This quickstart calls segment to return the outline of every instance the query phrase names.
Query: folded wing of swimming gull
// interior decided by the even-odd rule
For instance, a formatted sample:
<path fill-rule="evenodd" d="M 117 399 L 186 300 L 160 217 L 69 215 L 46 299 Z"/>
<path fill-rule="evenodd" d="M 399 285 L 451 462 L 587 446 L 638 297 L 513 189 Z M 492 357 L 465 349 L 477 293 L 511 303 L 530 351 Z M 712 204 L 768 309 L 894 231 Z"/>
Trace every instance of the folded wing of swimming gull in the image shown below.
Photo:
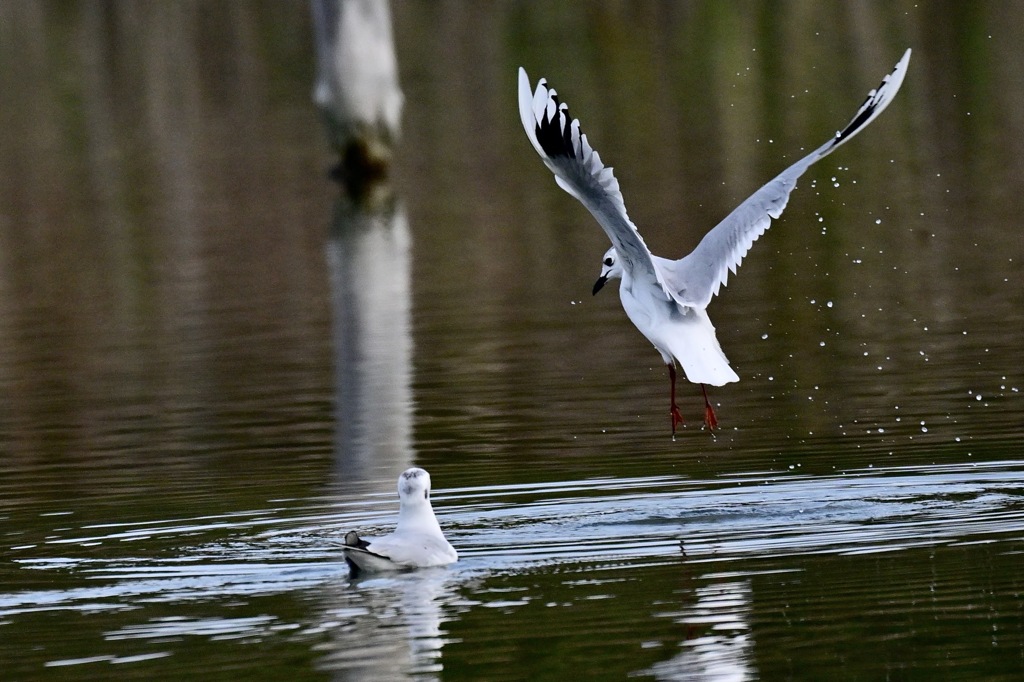
<path fill-rule="evenodd" d="M 727 281 L 730 271 L 734 274 L 751 246 L 771 226 L 771 220 L 780 217 L 799 178 L 810 166 L 823 158 L 852 138 L 876 118 L 890 103 L 904 81 L 911 53 L 908 48 L 891 73 L 885 76 L 877 89 L 871 90 L 863 104 L 844 129 L 824 144 L 792 165 L 762 187 L 737 207 L 715 227 L 707 233 L 695 249 L 682 259 L 674 261 L 655 257 L 664 279 L 678 301 L 683 304 L 698 307 L 706 307 Z"/>
<path fill-rule="evenodd" d="M 352 573 L 389 571 L 449 565 L 457 560 L 457 552 L 445 538 L 434 514 L 429 498 L 431 483 L 429 474 L 425 470 L 413 467 L 403 472 L 398 479 L 398 490 L 400 501 L 399 519 L 394 532 L 386 536 L 361 538 L 354 530 L 347 533 L 342 551 Z"/>

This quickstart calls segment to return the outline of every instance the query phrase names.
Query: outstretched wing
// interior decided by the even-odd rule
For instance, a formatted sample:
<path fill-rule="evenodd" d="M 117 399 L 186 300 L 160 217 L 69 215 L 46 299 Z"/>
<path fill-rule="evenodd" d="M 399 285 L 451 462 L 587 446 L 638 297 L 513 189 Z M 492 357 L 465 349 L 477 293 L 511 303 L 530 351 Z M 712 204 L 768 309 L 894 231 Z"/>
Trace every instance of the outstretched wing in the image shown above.
<path fill-rule="evenodd" d="M 567 104 L 561 103 L 554 89 L 547 87 L 545 79 L 539 80 L 535 92 L 531 93 L 529 78 L 521 66 L 519 72 L 519 106 L 522 123 L 529 139 L 547 167 L 552 171 L 559 186 L 582 203 L 595 217 L 610 239 L 618 254 L 624 268 L 635 278 L 655 280 L 666 291 L 666 301 L 670 297 L 650 252 L 635 226 L 628 217 L 618 183 L 610 167 L 603 166 L 597 151 L 591 147 L 585 134 L 581 133 L 578 120 L 569 118 Z"/>
<path fill-rule="evenodd" d="M 730 271 L 734 273 L 751 246 L 770 226 L 771 220 L 779 218 L 798 179 L 811 165 L 823 158 L 861 131 L 887 107 L 902 85 L 912 50 L 908 48 L 891 73 L 885 76 L 877 89 L 870 91 L 865 101 L 847 126 L 826 143 L 785 170 L 743 202 L 705 236 L 694 250 L 681 260 L 673 261 L 658 260 L 658 265 L 668 286 L 677 300 L 686 305 L 705 307 L 726 283 Z"/>

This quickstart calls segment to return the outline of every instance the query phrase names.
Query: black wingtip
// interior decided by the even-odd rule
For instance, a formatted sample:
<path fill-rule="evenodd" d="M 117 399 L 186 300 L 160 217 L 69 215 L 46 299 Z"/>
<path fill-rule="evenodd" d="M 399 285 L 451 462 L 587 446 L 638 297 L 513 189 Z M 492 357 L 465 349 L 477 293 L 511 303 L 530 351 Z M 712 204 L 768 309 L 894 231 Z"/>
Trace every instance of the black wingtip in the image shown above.
<path fill-rule="evenodd" d="M 551 107 L 546 107 L 544 113 L 538 121 L 535 130 L 537 141 L 544 153 L 550 158 L 562 156 L 567 157 L 575 157 L 575 151 L 573 147 L 571 130 L 573 120 L 569 117 L 567 109 L 560 101 L 557 95 L 551 92 L 549 98 L 554 104 L 554 113 L 550 116 L 546 113 Z"/>
<path fill-rule="evenodd" d="M 875 90 L 871 91 L 863 103 L 862 108 L 843 130 L 838 132 L 833 141 L 833 148 L 854 135 L 882 109 L 889 103 L 902 83 L 902 75 L 898 75 L 901 68 L 906 69 L 906 63 L 909 59 L 910 50 L 908 49 L 901 58 L 892 71 L 884 77 L 879 85 Z M 894 87 L 890 81 L 894 78 L 900 78 Z M 892 92 L 888 92 L 889 88 L 894 88 Z"/>
<path fill-rule="evenodd" d="M 370 543 L 359 537 L 357 531 L 350 531 L 346 533 L 344 542 L 345 546 L 360 549 L 366 549 Z"/>
<path fill-rule="evenodd" d="M 837 146 L 853 135 L 873 116 L 879 105 L 880 101 L 870 102 L 877 95 L 872 94 L 865 101 L 863 110 L 841 131 L 836 136 L 833 145 Z"/>

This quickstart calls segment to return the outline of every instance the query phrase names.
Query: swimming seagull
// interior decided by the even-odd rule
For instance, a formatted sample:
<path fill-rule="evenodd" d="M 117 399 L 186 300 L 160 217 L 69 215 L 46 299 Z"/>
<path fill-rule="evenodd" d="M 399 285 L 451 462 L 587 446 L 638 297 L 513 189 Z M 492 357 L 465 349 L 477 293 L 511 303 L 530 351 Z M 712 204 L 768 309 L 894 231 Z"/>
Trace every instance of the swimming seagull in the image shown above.
<path fill-rule="evenodd" d="M 726 282 L 730 271 L 734 273 L 751 246 L 782 213 L 799 177 L 811 166 L 857 134 L 887 107 L 903 83 L 911 53 L 908 48 L 893 70 L 868 97 L 844 129 L 755 192 L 707 234 L 690 254 L 677 261 L 652 255 L 626 211 L 618 183 L 610 167 L 606 167 L 556 93 L 540 78 L 532 95 L 527 72 L 520 66 L 518 87 L 519 111 L 527 136 L 560 187 L 581 202 L 593 214 L 613 244 L 603 256 L 601 273 L 592 290 L 595 295 L 609 279 L 621 278 L 619 295 L 627 316 L 660 353 L 669 371 L 671 390 L 671 418 L 673 435 L 682 419 L 675 401 L 676 361 L 690 382 L 700 383 L 705 403 L 705 423 L 711 431 L 717 426 L 716 416 L 707 396 L 705 385 L 719 386 L 739 380 L 720 347 L 705 308 Z"/>
<path fill-rule="evenodd" d="M 343 553 L 353 576 L 361 572 L 376 572 L 442 566 L 455 562 L 457 558 L 457 552 L 445 538 L 433 512 L 429 497 L 431 485 L 430 477 L 427 471 L 413 467 L 403 472 L 398 479 L 398 492 L 400 500 L 399 518 L 394 533 L 381 537 L 361 538 L 354 530 L 346 533 Z"/>

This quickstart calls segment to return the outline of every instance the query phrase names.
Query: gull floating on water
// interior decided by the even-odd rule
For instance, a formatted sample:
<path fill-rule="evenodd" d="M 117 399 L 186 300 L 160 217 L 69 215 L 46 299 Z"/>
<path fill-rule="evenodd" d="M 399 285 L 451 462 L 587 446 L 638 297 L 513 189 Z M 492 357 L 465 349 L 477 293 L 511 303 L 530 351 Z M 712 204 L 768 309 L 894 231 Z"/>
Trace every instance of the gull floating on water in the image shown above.
<path fill-rule="evenodd" d="M 669 371 L 671 390 L 671 418 L 673 435 L 682 419 L 675 401 L 676 361 L 690 382 L 700 383 L 705 403 L 705 423 L 712 431 L 718 424 L 704 385 L 719 386 L 739 380 L 720 347 L 705 308 L 739 265 L 751 246 L 782 213 L 799 177 L 811 166 L 860 132 L 887 107 L 903 83 L 912 50 L 908 48 L 891 73 L 873 90 L 845 128 L 755 192 L 707 234 L 690 254 L 676 261 L 652 255 L 626 211 L 618 183 L 610 167 L 605 166 L 580 129 L 579 121 L 570 117 L 566 106 L 542 77 L 533 93 L 525 69 L 519 68 L 519 106 L 522 123 L 531 142 L 560 187 L 581 202 L 593 214 L 613 244 L 604 255 L 600 275 L 592 290 L 595 295 L 609 279 L 621 278 L 619 295 L 627 316 L 660 353 Z"/>
<path fill-rule="evenodd" d="M 346 533 L 343 553 L 353 575 L 363 571 L 370 572 L 390 571 L 441 566 L 451 564 L 457 560 L 457 552 L 445 538 L 433 512 L 429 497 L 431 482 L 428 472 L 420 468 L 409 468 L 401 474 L 398 480 L 398 492 L 400 500 L 399 518 L 394 533 L 381 537 L 361 538 L 354 530 Z"/>

